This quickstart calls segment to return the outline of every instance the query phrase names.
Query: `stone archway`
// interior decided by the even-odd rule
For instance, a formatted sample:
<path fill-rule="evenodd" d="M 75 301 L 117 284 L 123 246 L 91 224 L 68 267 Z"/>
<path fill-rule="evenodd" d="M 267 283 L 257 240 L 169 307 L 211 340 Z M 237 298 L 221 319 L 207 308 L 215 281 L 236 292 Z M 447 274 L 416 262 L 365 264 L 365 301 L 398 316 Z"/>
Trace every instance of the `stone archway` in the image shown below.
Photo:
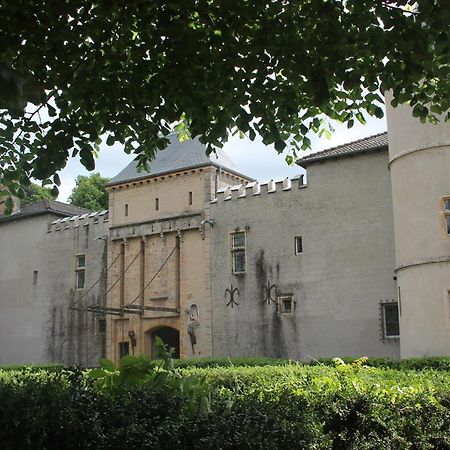
<path fill-rule="evenodd" d="M 159 327 L 148 332 L 150 340 L 151 356 L 154 359 L 158 359 L 160 355 L 158 354 L 158 350 L 156 346 L 156 338 L 157 336 L 169 347 L 174 349 L 173 358 L 180 359 L 180 337 L 179 332 L 177 329 L 169 327 Z"/>

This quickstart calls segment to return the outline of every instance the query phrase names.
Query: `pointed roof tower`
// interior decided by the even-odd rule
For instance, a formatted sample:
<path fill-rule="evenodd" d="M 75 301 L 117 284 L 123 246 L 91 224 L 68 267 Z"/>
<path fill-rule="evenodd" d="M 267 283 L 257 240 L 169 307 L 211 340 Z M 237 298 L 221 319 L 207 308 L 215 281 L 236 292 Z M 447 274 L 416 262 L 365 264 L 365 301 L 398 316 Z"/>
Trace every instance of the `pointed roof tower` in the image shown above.
<path fill-rule="evenodd" d="M 251 180 L 251 178 L 242 173 L 224 151 L 220 149 L 216 150 L 216 154 L 206 155 L 206 147 L 196 138 L 180 142 L 176 134 L 172 134 L 168 137 L 169 141 L 168 146 L 163 150 L 156 151 L 155 157 L 148 165 L 148 170 L 139 172 L 137 168 L 137 162 L 133 161 L 127 166 L 108 183 L 109 186 L 144 178 L 194 168 L 206 166 L 215 166 L 221 168 L 239 176 Z"/>

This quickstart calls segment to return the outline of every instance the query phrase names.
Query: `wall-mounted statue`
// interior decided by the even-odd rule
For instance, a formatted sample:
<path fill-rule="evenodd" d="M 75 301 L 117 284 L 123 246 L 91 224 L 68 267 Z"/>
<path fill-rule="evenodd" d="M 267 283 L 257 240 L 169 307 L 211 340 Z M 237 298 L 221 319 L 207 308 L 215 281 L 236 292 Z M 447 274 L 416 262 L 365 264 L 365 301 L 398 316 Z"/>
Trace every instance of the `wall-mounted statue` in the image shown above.
<path fill-rule="evenodd" d="M 195 353 L 196 337 L 195 331 L 198 327 L 200 323 L 199 320 L 199 308 L 197 304 L 191 304 L 188 311 L 189 317 L 189 321 L 187 329 L 188 334 L 190 338 L 192 350 L 193 355 Z"/>

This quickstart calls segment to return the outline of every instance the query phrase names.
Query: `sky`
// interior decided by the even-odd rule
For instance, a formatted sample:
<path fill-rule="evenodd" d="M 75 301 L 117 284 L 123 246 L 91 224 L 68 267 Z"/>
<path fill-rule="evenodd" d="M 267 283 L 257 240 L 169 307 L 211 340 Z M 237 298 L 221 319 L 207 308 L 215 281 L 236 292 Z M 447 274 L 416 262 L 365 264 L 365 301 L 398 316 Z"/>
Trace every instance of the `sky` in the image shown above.
<path fill-rule="evenodd" d="M 256 138 L 253 142 L 247 138 L 231 137 L 224 146 L 224 150 L 235 163 L 241 172 L 259 181 L 280 180 L 288 176 L 291 177 L 303 173 L 303 169 L 297 166 L 288 166 L 285 160 L 285 155 L 277 153 L 273 146 L 265 146 L 260 139 Z M 349 130 L 346 125 L 338 124 L 333 124 L 335 130 L 331 139 L 312 137 L 312 151 L 303 153 L 305 154 L 322 150 L 386 131 L 386 119 L 368 118 L 366 125 L 357 123 Z M 94 171 L 111 178 L 121 171 L 134 157 L 124 153 L 120 144 L 109 147 L 105 144 L 101 144 L 99 155 L 96 161 L 96 167 Z M 88 171 L 83 167 L 78 158 L 71 158 L 65 168 L 59 172 L 61 183 L 58 200 L 65 202 L 75 185 L 75 178 L 79 175 L 89 175 Z"/>

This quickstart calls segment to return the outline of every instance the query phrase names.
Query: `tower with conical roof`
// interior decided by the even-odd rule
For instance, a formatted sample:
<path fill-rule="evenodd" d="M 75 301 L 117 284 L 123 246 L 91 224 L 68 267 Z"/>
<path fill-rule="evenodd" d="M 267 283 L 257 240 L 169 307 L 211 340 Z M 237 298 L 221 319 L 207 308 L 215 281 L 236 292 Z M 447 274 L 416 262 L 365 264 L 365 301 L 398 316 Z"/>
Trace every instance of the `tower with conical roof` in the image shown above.
<path fill-rule="evenodd" d="M 209 218 L 210 203 L 217 189 L 242 183 L 252 180 L 240 172 L 224 152 L 220 151 L 208 157 L 204 146 L 196 139 L 179 142 L 177 135 L 171 135 L 168 147 L 158 152 L 146 171 L 138 172 L 136 162 L 132 162 L 110 182 L 107 188 L 109 196 L 110 243 L 108 253 L 108 282 L 105 311 L 108 318 L 107 337 L 107 356 L 115 360 L 126 354 L 144 353 L 152 357 L 158 356 L 157 336 L 175 350 L 175 356 L 212 356 L 211 290 L 210 261 L 210 227 L 215 226 Z"/>

